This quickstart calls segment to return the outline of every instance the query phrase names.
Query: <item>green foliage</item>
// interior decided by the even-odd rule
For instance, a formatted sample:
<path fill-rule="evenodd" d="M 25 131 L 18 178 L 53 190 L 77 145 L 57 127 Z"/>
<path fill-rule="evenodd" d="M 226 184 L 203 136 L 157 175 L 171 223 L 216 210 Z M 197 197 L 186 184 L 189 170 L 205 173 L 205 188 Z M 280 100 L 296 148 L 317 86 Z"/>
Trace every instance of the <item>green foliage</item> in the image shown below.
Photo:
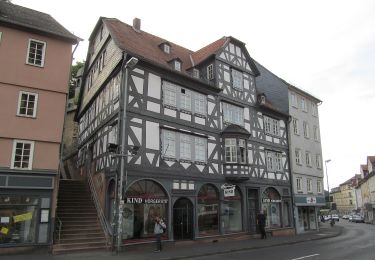
<path fill-rule="evenodd" d="M 69 85 L 69 91 L 68 98 L 73 98 L 75 94 L 76 82 L 75 78 L 76 78 L 78 70 L 84 66 L 85 61 L 79 62 L 79 61 L 74 65 L 72 65 L 71 69 L 71 73 Z"/>

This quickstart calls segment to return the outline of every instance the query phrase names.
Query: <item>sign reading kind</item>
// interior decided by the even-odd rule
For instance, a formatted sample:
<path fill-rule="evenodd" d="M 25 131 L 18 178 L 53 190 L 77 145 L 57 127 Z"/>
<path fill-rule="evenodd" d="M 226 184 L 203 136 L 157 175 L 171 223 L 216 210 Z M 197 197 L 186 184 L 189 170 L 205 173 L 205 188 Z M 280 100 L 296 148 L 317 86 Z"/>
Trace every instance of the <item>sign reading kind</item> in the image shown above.
<path fill-rule="evenodd" d="M 125 203 L 130 204 L 166 204 L 168 203 L 168 199 L 158 198 L 146 198 L 132 197 L 130 198 L 126 198 Z"/>

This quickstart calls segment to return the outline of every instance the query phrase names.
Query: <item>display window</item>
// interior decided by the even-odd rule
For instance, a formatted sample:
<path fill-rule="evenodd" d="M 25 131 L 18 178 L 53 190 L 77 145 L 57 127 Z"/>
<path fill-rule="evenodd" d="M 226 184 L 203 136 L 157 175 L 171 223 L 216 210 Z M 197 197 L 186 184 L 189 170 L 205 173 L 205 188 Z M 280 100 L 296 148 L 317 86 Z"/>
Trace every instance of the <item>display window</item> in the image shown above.
<path fill-rule="evenodd" d="M 162 186 L 155 182 L 150 180 L 140 180 L 131 185 L 126 192 L 123 214 L 123 239 L 141 239 L 154 238 L 154 229 L 156 217 L 161 217 L 167 226 L 167 219 L 166 219 L 168 207 L 168 196 Z M 165 236 L 168 234 L 165 231 Z"/>
<path fill-rule="evenodd" d="M 26 196 L 14 196 L 0 195 L 0 244 L 19 244 L 36 243 L 37 212 L 38 214 L 38 198 L 34 197 Z"/>
<path fill-rule="evenodd" d="M 219 195 L 217 190 L 214 186 L 209 184 L 203 185 L 198 193 L 198 205 L 197 209 L 198 221 L 199 234 L 205 236 L 207 235 L 218 234 L 219 230 L 218 220 L 219 206 Z"/>
<path fill-rule="evenodd" d="M 266 215 L 266 227 L 269 228 L 277 228 L 281 227 L 281 199 L 280 195 L 275 188 L 268 188 L 263 192 L 262 197 L 262 208 L 264 212 Z"/>
<path fill-rule="evenodd" d="M 236 187 L 234 192 L 234 196 L 230 196 L 224 197 L 222 208 L 221 219 L 223 223 L 224 232 L 226 233 L 237 232 L 242 231 L 242 206 L 241 200 L 242 202 L 242 197 L 240 192 L 238 188 Z"/>

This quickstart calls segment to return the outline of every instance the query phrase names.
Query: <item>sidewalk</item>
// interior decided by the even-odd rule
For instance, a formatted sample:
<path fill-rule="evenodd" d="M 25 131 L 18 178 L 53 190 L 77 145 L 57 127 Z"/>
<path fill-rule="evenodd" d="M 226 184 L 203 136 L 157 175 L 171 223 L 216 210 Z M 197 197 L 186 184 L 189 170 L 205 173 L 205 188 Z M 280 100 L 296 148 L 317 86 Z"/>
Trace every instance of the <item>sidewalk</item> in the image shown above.
<path fill-rule="evenodd" d="M 130 246 L 124 247 L 122 251 L 119 255 L 115 255 L 111 252 L 105 252 L 101 251 L 81 253 L 65 255 L 58 255 L 54 256 L 50 255 L 33 254 L 25 255 L 16 255 L 6 256 L 6 260 L 11 260 L 26 259 L 31 260 L 35 259 L 42 260 L 46 259 L 61 260 L 98 260 L 109 259 L 117 260 L 121 259 L 132 260 L 161 260 L 190 259 L 196 257 L 234 252 L 282 245 L 293 244 L 313 240 L 328 238 L 337 236 L 341 234 L 343 227 L 338 226 L 330 227 L 327 222 L 321 226 L 320 232 L 310 232 L 298 235 L 285 237 L 269 237 L 265 240 L 254 238 L 245 234 L 241 236 L 225 238 L 217 238 L 216 243 L 214 238 L 202 240 L 165 243 L 163 245 L 163 251 L 159 253 L 154 252 L 155 244 L 149 244 L 134 246 Z M 0 256 L 2 260 L 4 256 Z"/>

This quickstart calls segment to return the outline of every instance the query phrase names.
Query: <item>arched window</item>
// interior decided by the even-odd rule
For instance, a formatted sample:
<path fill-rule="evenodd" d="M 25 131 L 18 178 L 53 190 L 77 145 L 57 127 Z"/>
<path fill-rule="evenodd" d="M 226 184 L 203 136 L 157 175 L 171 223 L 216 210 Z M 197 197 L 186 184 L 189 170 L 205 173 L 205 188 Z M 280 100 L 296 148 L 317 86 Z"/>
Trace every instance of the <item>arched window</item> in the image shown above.
<path fill-rule="evenodd" d="M 281 199 L 280 195 L 276 189 L 270 187 L 265 190 L 262 195 L 262 208 L 264 212 L 266 215 L 266 227 L 271 228 L 277 228 L 281 227 Z"/>
<path fill-rule="evenodd" d="M 217 189 L 213 185 L 205 184 L 201 188 L 198 194 L 198 205 L 197 209 L 198 221 L 199 234 L 204 235 L 217 234 L 219 226 L 218 224 L 219 202 L 219 197 Z"/>
<path fill-rule="evenodd" d="M 242 231 L 242 206 L 241 200 L 242 202 L 242 196 L 240 191 L 237 186 L 236 188 L 235 186 L 235 192 L 234 196 L 226 197 L 224 197 L 223 205 L 221 215 L 221 219 L 224 224 L 223 228 L 225 233 L 237 232 Z"/>
<path fill-rule="evenodd" d="M 130 239 L 149 238 L 154 237 L 154 220 L 156 216 L 162 217 L 167 225 L 166 215 L 167 217 L 168 201 L 168 197 L 162 186 L 151 180 L 140 180 L 131 185 L 126 192 L 125 198 L 123 226 L 123 239 Z"/>

